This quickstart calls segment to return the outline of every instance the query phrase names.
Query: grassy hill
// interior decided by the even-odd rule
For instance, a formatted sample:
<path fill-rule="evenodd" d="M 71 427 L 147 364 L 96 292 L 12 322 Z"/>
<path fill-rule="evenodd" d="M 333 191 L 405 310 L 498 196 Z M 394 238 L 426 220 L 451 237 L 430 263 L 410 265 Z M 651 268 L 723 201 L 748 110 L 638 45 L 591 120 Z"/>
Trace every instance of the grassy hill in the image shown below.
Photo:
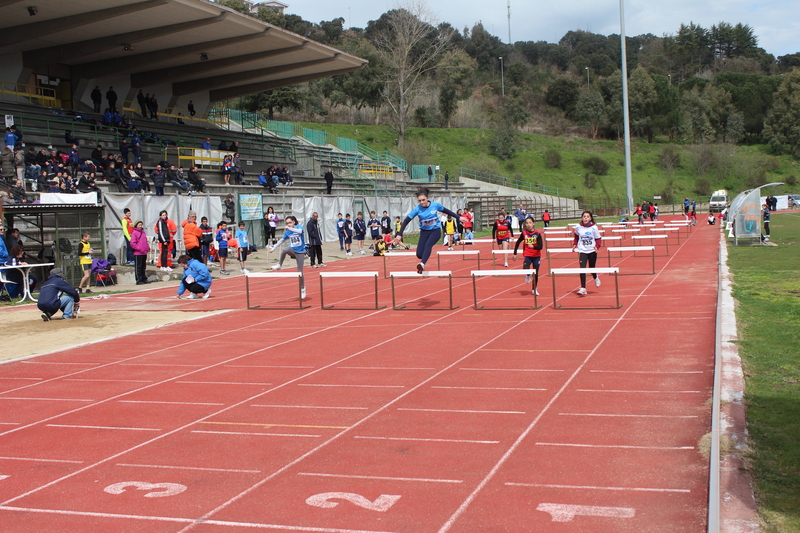
<path fill-rule="evenodd" d="M 490 155 L 488 145 L 494 133 L 490 130 L 466 129 L 409 128 L 403 149 L 396 146 L 396 133 L 389 126 L 377 126 L 307 123 L 306 127 L 323 130 L 341 137 L 352 138 L 376 150 L 389 150 L 403 156 L 412 164 L 440 165 L 442 175 L 446 169 L 454 177 L 462 167 L 571 190 L 586 199 L 602 200 L 619 206 L 626 193 L 623 142 L 597 141 L 574 137 L 554 137 L 532 134 L 519 134 L 520 148 L 513 159 L 501 161 Z M 670 144 L 666 138 L 657 138 L 655 143 L 632 141 L 632 166 L 634 199 L 639 201 L 661 195 L 665 203 L 670 195 L 677 201 L 686 196 L 705 201 L 713 190 L 724 188 L 734 192 L 771 182 L 787 182 L 785 186 L 768 189 L 773 194 L 799 193 L 800 166 L 789 157 L 771 156 L 764 145 L 739 146 Z M 607 174 L 587 176 L 583 161 L 593 155 L 598 156 L 609 163 Z M 669 172 L 660 162 L 666 148 L 676 155 L 680 162 Z M 544 160 L 547 149 L 560 153 L 561 168 L 549 168 Z"/>

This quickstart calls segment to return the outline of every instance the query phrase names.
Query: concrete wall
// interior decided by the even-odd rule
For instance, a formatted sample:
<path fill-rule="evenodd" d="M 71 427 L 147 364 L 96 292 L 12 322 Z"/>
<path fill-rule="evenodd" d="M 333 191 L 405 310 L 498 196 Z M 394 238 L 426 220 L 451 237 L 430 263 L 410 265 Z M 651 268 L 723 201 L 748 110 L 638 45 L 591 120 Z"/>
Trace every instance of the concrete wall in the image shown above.
<path fill-rule="evenodd" d="M 464 177 L 458 177 L 459 181 L 470 187 L 478 187 L 481 191 L 490 192 L 494 192 L 502 196 L 512 196 L 520 198 L 531 198 L 536 199 L 537 203 L 547 203 L 569 209 L 579 209 L 579 204 L 577 200 L 542 194 L 485 182 Z"/>

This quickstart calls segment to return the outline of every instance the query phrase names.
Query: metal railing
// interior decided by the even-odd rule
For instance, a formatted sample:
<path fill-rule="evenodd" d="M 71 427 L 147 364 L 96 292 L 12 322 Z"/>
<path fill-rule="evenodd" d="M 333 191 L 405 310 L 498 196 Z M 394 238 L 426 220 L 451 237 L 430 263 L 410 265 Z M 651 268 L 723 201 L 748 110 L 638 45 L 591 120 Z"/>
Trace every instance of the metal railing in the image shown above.
<path fill-rule="evenodd" d="M 472 169 L 464 168 L 460 168 L 460 176 L 468 178 L 522 190 L 556 196 L 575 198 L 580 195 L 570 190 L 562 189 L 542 184 L 492 174 Z"/>
<path fill-rule="evenodd" d="M 3 81 L 0 81 L 0 95 L 3 101 L 11 101 L 15 102 L 24 101 L 28 101 L 51 107 L 61 107 L 61 102 L 55 89 L 47 87 Z"/>
<path fill-rule="evenodd" d="M 206 126 L 210 124 L 216 126 L 220 126 L 217 122 L 199 114 L 192 116 L 190 110 L 174 107 L 162 106 L 158 106 L 157 113 L 159 121 L 164 118 L 167 123 L 198 125 Z M 123 100 L 121 108 L 123 112 L 129 112 L 132 118 L 139 116 L 143 118 L 149 118 L 145 115 L 143 115 L 142 110 L 137 101 L 129 100 Z"/>

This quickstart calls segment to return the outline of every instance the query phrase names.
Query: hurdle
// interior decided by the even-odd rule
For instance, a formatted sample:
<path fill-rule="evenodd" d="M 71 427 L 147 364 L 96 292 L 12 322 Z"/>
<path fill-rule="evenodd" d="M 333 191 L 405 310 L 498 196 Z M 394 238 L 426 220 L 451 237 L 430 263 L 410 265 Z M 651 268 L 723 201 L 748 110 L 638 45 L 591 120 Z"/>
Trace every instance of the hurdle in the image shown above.
<path fill-rule="evenodd" d="M 622 307 L 620 302 L 618 276 L 619 272 L 619 268 L 615 267 L 603 268 L 605 267 L 598 267 L 594 268 L 563 268 L 550 270 L 550 275 L 553 281 L 553 309 L 617 309 Z M 593 273 L 598 274 L 606 274 L 613 275 L 615 280 L 615 286 L 616 306 L 594 307 L 566 307 L 558 305 L 556 285 L 556 278 L 560 275 L 589 274 Z"/>
<path fill-rule="evenodd" d="M 459 240 L 458 244 L 462 246 L 462 250 L 467 244 L 473 244 L 492 243 L 492 248 L 496 247 L 496 239 L 486 238 L 481 239 L 471 239 Z"/>
<path fill-rule="evenodd" d="M 677 237 L 677 244 L 680 245 L 681 243 L 681 237 L 680 228 L 676 227 L 652 227 L 650 229 L 651 233 L 655 232 L 659 233 L 663 232 L 668 235 L 672 235 L 672 233 L 666 233 L 669 232 L 677 232 L 673 234 Z"/>
<path fill-rule="evenodd" d="M 460 255 L 465 260 L 468 258 L 465 256 L 477 256 L 477 268 L 480 269 L 480 252 L 476 250 L 470 251 L 463 250 L 459 251 L 437 251 L 437 269 L 441 270 L 441 263 L 440 265 L 441 256 L 451 256 Z"/>
<path fill-rule="evenodd" d="M 612 233 L 616 234 L 620 234 L 620 236 L 624 236 L 629 234 L 638 233 L 640 232 L 640 228 L 636 227 L 638 228 L 615 229 L 612 230 Z"/>
<path fill-rule="evenodd" d="M 436 310 L 452 310 L 458 307 L 453 305 L 453 296 L 452 271 L 426 271 L 419 275 L 416 271 L 401 271 L 399 272 L 391 272 L 390 275 L 392 291 L 392 309 L 397 310 L 407 309 L 405 304 L 398 307 L 396 301 L 396 294 L 395 279 L 400 278 L 415 278 L 422 279 L 436 277 L 441 278 L 448 277 L 449 297 L 449 308 L 439 308 Z M 410 308 L 409 310 L 418 311 L 431 310 L 433 309 L 422 309 Z"/>
<path fill-rule="evenodd" d="M 627 252 L 632 251 L 636 258 L 636 252 L 641 251 L 650 251 L 652 260 L 652 271 L 640 273 L 627 272 L 624 274 L 617 274 L 620 275 L 655 275 L 655 246 L 629 246 L 625 247 L 611 247 L 607 248 L 607 252 L 608 266 L 611 267 L 611 252 Z"/>
<path fill-rule="evenodd" d="M 548 244 L 552 242 L 556 243 L 561 242 L 570 242 L 568 243 L 574 242 L 574 237 L 549 237 L 545 236 L 545 242 Z"/>
<path fill-rule="evenodd" d="M 690 235 L 692 226 L 691 222 L 682 221 L 680 222 L 669 222 L 665 223 L 665 228 L 671 228 L 686 229 L 686 236 Z"/>
<path fill-rule="evenodd" d="M 504 263 L 508 261 L 508 255 L 513 255 L 515 251 L 511 250 L 501 250 L 492 250 L 492 256 L 493 268 L 496 268 L 497 262 L 497 256 L 500 255 L 504 256 Z"/>
<path fill-rule="evenodd" d="M 416 252 L 412 251 L 405 251 L 403 252 L 385 252 L 383 256 L 383 266 L 384 278 L 388 279 L 387 257 L 400 257 L 407 256 L 405 257 L 416 256 Z"/>
<path fill-rule="evenodd" d="M 476 270 L 471 272 L 473 285 L 474 309 L 479 310 L 485 309 L 490 310 L 524 310 L 537 309 L 541 307 L 538 303 L 538 298 L 533 287 L 533 278 L 537 271 L 536 269 L 529 269 L 525 270 L 504 270 L 500 271 L 494 270 Z M 488 308 L 478 305 L 477 284 L 477 278 L 483 276 L 519 276 L 522 275 L 531 275 L 531 290 L 534 301 L 533 306 L 515 307 L 496 307 Z"/>
<path fill-rule="evenodd" d="M 263 272 L 261 273 L 249 273 L 245 275 L 246 291 L 247 309 L 263 309 L 282 310 L 305 309 L 311 307 L 310 305 L 303 305 L 302 293 L 303 283 L 303 275 L 299 272 Z M 271 307 L 251 306 L 250 299 L 250 278 L 296 278 L 298 281 L 298 289 L 299 305 L 290 307 Z"/>
<path fill-rule="evenodd" d="M 320 273 L 320 295 L 321 309 L 326 310 L 334 309 L 334 305 L 330 305 L 326 306 L 324 302 L 324 295 L 323 278 L 374 278 L 374 293 L 375 303 L 374 307 L 349 307 L 345 310 L 378 310 L 387 306 L 379 306 L 378 293 L 378 282 L 379 272 L 336 272 L 326 271 Z"/>
<path fill-rule="evenodd" d="M 668 235 L 662 234 L 658 234 L 652 235 L 636 235 L 631 237 L 635 241 L 646 239 L 650 239 L 653 246 L 656 243 L 651 241 L 655 240 L 659 240 L 663 239 L 665 246 L 666 254 L 659 254 L 658 257 L 666 257 L 670 255 L 669 248 L 669 244 Z"/>
<path fill-rule="evenodd" d="M 547 248 L 546 253 L 546 257 L 548 265 L 548 270 L 552 270 L 551 263 L 551 255 L 554 254 L 570 253 L 577 254 L 570 248 L 555 248 L 553 249 Z M 577 256 L 574 257 L 577 258 Z"/>

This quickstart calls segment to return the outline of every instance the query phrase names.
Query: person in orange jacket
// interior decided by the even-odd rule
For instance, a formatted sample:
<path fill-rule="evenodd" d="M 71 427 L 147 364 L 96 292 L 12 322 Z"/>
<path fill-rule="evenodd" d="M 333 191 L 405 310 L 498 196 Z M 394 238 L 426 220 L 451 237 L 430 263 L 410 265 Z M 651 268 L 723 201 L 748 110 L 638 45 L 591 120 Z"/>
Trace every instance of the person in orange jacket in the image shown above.
<path fill-rule="evenodd" d="M 193 259 L 200 261 L 202 261 L 202 254 L 200 240 L 203 235 L 203 230 L 198 227 L 197 222 L 197 215 L 194 211 L 190 211 L 186 220 L 182 223 L 183 231 L 183 237 L 186 253 Z"/>

